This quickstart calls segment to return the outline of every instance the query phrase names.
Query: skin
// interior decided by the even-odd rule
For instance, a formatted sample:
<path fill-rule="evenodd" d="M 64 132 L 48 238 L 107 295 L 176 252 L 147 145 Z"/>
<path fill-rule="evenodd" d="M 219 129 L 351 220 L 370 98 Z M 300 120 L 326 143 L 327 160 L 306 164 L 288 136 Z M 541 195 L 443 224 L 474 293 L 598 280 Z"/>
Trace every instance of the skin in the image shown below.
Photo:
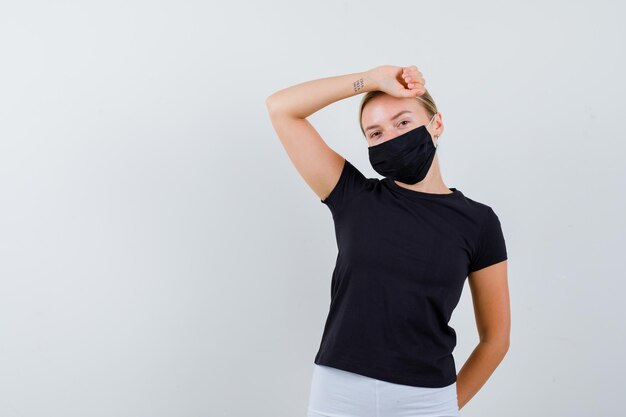
<path fill-rule="evenodd" d="M 373 124 L 379 124 L 378 128 L 366 131 L 366 141 L 369 146 L 393 139 L 408 129 L 427 124 L 430 117 L 415 96 L 424 94 L 425 79 L 416 66 L 404 67 L 385 65 L 365 71 L 307 81 L 275 92 L 266 99 L 266 106 L 273 126 L 288 156 L 301 176 L 320 199 L 325 199 L 338 182 L 345 159 L 329 147 L 306 117 L 334 102 L 369 91 L 379 90 L 388 93 L 372 99 L 364 108 L 361 122 L 365 129 Z M 510 307 L 507 270 L 507 260 L 469 274 L 468 281 L 473 303 L 479 342 L 457 374 L 457 397 L 459 409 L 463 408 L 488 380 L 508 351 L 510 335 Z M 437 155 L 426 177 L 417 184 L 411 185 L 396 181 L 399 186 L 428 193 L 450 193 L 450 189 L 443 183 Z M 443 134 L 442 114 L 438 113 L 428 129 L 432 137 Z M 401 110 L 410 111 L 396 119 L 391 118 Z M 372 138 L 368 136 L 375 131 L 380 133 L 380 137 Z"/>

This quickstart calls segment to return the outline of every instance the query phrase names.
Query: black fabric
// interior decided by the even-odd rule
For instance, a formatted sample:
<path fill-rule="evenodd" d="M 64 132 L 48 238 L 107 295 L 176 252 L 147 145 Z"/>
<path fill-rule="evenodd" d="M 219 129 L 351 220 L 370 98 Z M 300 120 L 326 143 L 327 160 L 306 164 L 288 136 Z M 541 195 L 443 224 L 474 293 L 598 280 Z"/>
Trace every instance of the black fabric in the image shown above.
<path fill-rule="evenodd" d="M 367 178 L 346 159 L 339 180 L 328 197 L 320 201 L 330 209 L 334 221 L 338 253 L 331 281 L 331 302 L 319 349 L 314 360 L 316 364 L 329 366 L 398 384 L 426 387 L 444 387 L 456 381 L 456 369 L 452 352 L 456 344 L 456 333 L 448 323 L 461 295 L 464 282 L 470 272 L 478 270 L 507 259 L 506 245 L 498 217 L 491 207 L 468 198 L 459 189 L 451 188 L 451 194 L 436 194 L 414 191 L 401 187 L 389 178 Z"/>

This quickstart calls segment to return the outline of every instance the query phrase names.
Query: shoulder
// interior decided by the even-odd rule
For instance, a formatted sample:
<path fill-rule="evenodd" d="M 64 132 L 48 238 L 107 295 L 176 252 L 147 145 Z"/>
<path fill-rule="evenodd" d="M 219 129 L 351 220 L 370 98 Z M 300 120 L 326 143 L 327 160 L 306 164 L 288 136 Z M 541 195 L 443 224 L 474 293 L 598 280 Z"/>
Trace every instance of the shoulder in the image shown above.
<path fill-rule="evenodd" d="M 373 190 L 380 181 L 379 179 L 366 177 L 361 171 L 346 158 L 338 181 L 328 196 L 324 199 L 319 201 L 329 207 L 333 215 L 337 215 L 356 200 L 359 196 L 368 191 Z"/>
<path fill-rule="evenodd" d="M 475 221 L 476 239 L 471 254 L 468 272 L 473 272 L 502 261 L 507 260 L 508 256 L 507 253 L 506 242 L 501 223 L 498 216 L 491 205 L 468 198 L 466 203 L 473 207 L 476 214 Z"/>
<path fill-rule="evenodd" d="M 483 201 L 479 201 L 475 199 L 468 197 L 464 192 L 462 201 L 465 206 L 473 212 L 477 216 L 483 218 L 490 215 L 495 212 L 494 211 L 491 205 Z"/>
<path fill-rule="evenodd" d="M 500 220 L 496 210 L 492 204 L 484 201 L 479 201 L 463 195 L 462 203 L 466 209 L 465 211 L 474 227 L 479 233 L 485 231 L 485 229 L 500 227 Z"/>

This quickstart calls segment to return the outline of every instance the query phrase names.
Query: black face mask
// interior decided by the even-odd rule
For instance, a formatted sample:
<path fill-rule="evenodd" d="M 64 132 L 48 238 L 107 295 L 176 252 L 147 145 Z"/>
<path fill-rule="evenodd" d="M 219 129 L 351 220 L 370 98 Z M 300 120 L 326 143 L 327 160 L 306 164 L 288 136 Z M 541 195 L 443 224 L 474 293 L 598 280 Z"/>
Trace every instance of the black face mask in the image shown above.
<path fill-rule="evenodd" d="M 369 147 L 369 156 L 370 162 L 375 171 L 381 175 L 387 177 L 409 184 L 414 184 L 423 180 L 427 174 L 434 159 L 436 148 L 427 127 L 434 119 L 436 115 L 434 115 L 428 125 L 422 125 L 383 143 Z"/>

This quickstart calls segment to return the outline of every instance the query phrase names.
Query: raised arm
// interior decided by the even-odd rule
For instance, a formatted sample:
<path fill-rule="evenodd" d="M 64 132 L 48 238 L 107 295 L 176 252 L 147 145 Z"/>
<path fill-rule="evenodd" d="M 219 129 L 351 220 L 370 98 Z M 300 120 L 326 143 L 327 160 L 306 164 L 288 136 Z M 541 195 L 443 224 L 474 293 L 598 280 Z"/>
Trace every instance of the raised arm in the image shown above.
<path fill-rule="evenodd" d="M 378 89 L 373 74 L 372 70 L 360 72 L 318 79 L 301 83 L 275 92 L 266 99 L 266 105 L 273 126 L 282 144 L 294 166 L 309 186 L 321 199 L 325 199 L 330 193 L 338 181 L 345 161 L 343 157 L 330 148 L 306 118 L 315 112 L 334 102 L 365 92 Z"/>

